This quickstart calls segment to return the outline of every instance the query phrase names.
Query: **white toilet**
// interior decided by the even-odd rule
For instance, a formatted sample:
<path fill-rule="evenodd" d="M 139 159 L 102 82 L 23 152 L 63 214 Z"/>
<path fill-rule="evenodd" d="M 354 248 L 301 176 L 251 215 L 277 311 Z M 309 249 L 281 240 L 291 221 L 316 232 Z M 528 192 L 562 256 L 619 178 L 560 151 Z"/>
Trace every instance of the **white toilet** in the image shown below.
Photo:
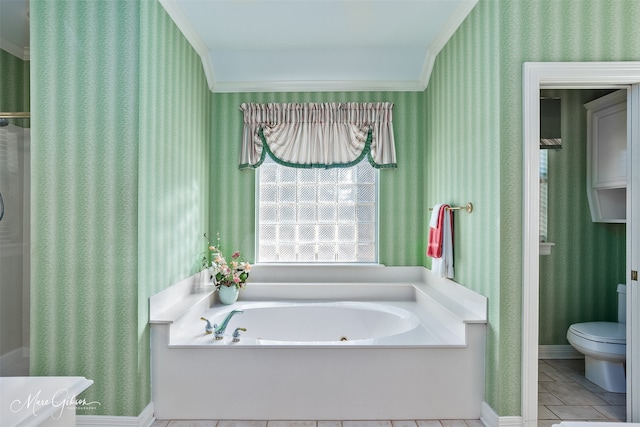
<path fill-rule="evenodd" d="M 609 392 L 622 393 L 626 392 L 625 364 L 626 360 L 626 286 L 621 284 L 617 286 L 618 298 L 618 322 L 590 322 L 573 324 L 569 328 L 567 334 L 568 341 L 576 350 L 585 355 L 585 377 Z"/>

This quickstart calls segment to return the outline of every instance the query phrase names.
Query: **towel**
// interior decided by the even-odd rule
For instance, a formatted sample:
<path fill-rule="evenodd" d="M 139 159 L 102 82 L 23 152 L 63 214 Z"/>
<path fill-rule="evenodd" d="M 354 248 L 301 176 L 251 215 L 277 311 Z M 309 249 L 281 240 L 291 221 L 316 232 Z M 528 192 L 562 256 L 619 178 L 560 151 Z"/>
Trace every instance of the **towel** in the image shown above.
<path fill-rule="evenodd" d="M 434 230 L 434 254 L 437 254 L 436 241 L 438 237 L 439 230 L 441 230 L 440 239 L 440 257 L 433 257 L 432 266 L 432 272 L 440 277 L 454 278 L 453 257 L 453 211 L 447 209 L 450 205 L 442 205 L 438 213 L 438 226 L 434 229 L 430 227 L 430 244 L 429 248 L 431 251 L 431 231 Z"/>
<path fill-rule="evenodd" d="M 446 210 L 446 204 L 436 204 L 433 209 L 430 220 L 429 241 L 427 251 L 427 256 L 434 258 L 440 258 L 442 255 L 442 241 L 443 233 L 444 217 Z"/>

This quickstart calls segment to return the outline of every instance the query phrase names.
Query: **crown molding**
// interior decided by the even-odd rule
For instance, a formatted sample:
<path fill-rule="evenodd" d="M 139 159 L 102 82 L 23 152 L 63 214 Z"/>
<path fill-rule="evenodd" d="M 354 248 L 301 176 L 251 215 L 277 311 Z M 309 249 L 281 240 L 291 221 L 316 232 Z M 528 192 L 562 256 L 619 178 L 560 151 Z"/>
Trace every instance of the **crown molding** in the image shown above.
<path fill-rule="evenodd" d="M 337 92 L 360 91 L 390 91 L 413 92 L 422 92 L 424 89 L 419 81 L 360 81 L 355 80 L 351 81 L 275 81 L 253 82 L 216 82 L 215 86 L 212 91 L 216 93 L 249 92 Z"/>
<path fill-rule="evenodd" d="M 214 90 L 215 80 L 215 75 L 213 65 L 210 58 L 209 52 L 207 47 L 198 34 L 193 28 L 190 22 L 187 18 L 176 0 L 158 0 L 178 28 L 199 56 L 200 56 L 203 67 L 209 88 L 212 92 Z"/>
<path fill-rule="evenodd" d="M 435 62 L 437 54 L 432 53 L 432 49 L 428 49 L 426 54 L 425 59 L 422 70 L 419 80 L 419 84 L 423 91 L 427 88 L 433 69 Z"/>
<path fill-rule="evenodd" d="M 13 55 L 25 61 L 30 61 L 30 47 L 23 47 L 16 44 L 4 38 L 0 37 L 0 49 L 4 50 Z"/>
<path fill-rule="evenodd" d="M 473 9 L 477 4 L 479 0 L 470 0 L 460 4 L 454 13 L 445 24 L 443 28 L 427 50 L 423 67 L 419 81 L 424 90 L 428 85 L 435 61 L 437 56 Z"/>

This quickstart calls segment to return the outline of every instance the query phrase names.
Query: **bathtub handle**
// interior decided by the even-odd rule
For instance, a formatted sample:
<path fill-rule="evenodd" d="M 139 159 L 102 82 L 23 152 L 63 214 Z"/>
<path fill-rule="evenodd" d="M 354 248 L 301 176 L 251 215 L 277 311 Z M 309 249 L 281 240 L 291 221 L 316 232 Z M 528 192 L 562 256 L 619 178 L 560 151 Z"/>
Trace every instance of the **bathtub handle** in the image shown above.
<path fill-rule="evenodd" d="M 202 320 L 206 322 L 205 330 L 205 334 L 208 335 L 208 334 L 212 334 L 214 329 L 214 326 L 212 326 L 209 320 L 203 317 L 201 317 L 200 320 Z"/>
<path fill-rule="evenodd" d="M 243 331 L 245 332 L 248 330 L 245 328 L 238 327 L 240 328 L 236 328 L 233 334 L 233 338 L 232 342 L 235 343 L 239 342 L 240 340 L 240 335 L 239 331 Z"/>

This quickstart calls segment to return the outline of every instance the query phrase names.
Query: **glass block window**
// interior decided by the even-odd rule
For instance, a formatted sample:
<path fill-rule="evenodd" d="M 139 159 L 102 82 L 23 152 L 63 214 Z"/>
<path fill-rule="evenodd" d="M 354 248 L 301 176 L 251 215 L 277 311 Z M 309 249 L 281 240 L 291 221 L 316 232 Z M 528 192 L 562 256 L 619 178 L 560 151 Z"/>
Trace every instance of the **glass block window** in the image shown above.
<path fill-rule="evenodd" d="M 299 169 L 280 165 L 267 156 L 262 165 L 256 169 L 257 183 L 257 262 L 340 263 L 377 263 L 377 193 L 378 171 L 365 160 L 350 168 L 312 169 Z"/>

